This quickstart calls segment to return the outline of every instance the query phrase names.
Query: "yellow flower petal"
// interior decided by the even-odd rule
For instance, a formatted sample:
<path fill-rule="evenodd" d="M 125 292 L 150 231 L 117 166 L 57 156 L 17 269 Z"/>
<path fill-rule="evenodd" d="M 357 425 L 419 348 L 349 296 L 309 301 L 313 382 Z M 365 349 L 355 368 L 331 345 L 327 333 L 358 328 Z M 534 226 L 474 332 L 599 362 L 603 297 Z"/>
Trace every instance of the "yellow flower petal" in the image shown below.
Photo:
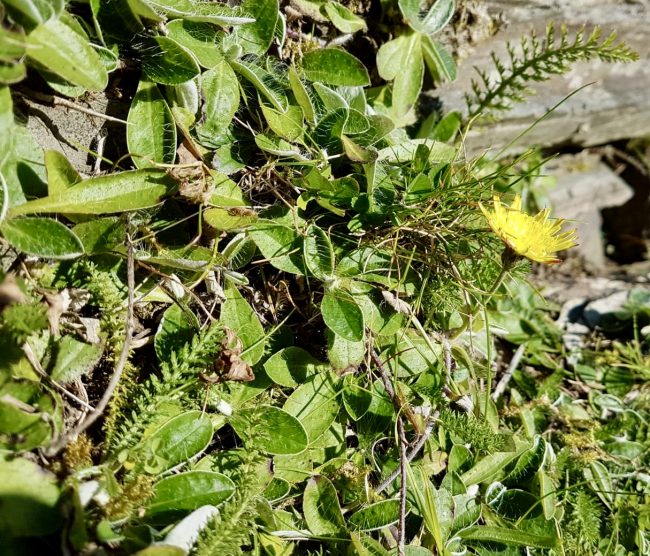
<path fill-rule="evenodd" d="M 488 210 L 481 203 L 479 206 L 491 228 L 516 254 L 541 263 L 554 263 L 559 262 L 556 253 L 576 245 L 577 235 L 575 230 L 560 232 L 565 221 L 561 219 L 550 219 L 550 209 L 544 209 L 533 217 L 521 211 L 522 201 L 520 195 L 516 195 L 510 207 L 503 205 L 499 197 L 495 196 L 493 200 L 493 211 Z"/>

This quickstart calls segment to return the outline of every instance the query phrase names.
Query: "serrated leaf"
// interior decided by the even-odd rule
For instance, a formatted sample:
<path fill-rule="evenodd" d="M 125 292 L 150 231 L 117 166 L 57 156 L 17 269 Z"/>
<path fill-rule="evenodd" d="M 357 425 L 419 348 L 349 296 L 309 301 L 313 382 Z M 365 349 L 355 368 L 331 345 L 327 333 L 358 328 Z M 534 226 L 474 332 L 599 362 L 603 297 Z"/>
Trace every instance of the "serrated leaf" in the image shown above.
<path fill-rule="evenodd" d="M 473 541 L 502 543 L 508 545 L 523 546 L 527 546 L 539 548 L 554 548 L 557 544 L 557 538 L 553 536 L 542 536 L 533 534 L 515 529 L 496 526 L 481 525 L 479 526 L 474 526 L 461 530 L 457 534 L 460 538 Z"/>
<path fill-rule="evenodd" d="M 27 254 L 46 258 L 61 259 L 69 259 L 81 256 L 84 252 L 83 245 L 77 236 L 63 224 L 53 219 L 41 217 L 25 217 L 6 220 L 0 225 L 0 230 L 5 239 L 16 249 Z"/>
<path fill-rule="evenodd" d="M 127 145 L 135 166 L 139 168 L 149 167 L 156 163 L 172 164 L 176 156 L 176 126 L 170 109 L 155 83 L 141 80 L 131 105 L 128 116 L 127 137 Z"/>
<path fill-rule="evenodd" d="M 107 214 L 151 207 L 162 201 L 163 197 L 173 192 L 177 186 L 177 182 L 162 170 L 150 169 L 143 169 L 116 173 L 90 178 L 63 191 L 13 207 L 9 211 L 11 216 L 40 213 L 99 214 Z"/>

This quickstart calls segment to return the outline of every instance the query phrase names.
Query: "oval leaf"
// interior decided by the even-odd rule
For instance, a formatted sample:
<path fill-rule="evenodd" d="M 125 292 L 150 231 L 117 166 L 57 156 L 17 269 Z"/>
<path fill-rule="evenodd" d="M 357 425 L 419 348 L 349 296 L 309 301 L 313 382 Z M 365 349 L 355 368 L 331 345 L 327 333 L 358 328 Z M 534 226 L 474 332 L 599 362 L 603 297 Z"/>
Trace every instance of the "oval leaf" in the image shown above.
<path fill-rule="evenodd" d="M 227 500 L 234 492 L 235 486 L 231 479 L 221 473 L 196 470 L 166 477 L 157 483 L 154 488 L 154 495 L 148 506 L 148 514 L 152 515 L 164 512 L 180 510 L 194 510 L 206 504 L 217 505 Z"/>
<path fill-rule="evenodd" d="M 170 164 L 174 162 L 176 154 L 176 126 L 170 109 L 155 83 L 141 80 L 134 98 L 128 115 L 127 138 L 127 145 L 133 161 L 136 167 L 141 168 L 150 166 L 154 163 L 163 163 Z"/>
<path fill-rule="evenodd" d="M 350 293 L 338 289 L 336 290 L 330 290 L 325 293 L 321 302 L 321 311 L 323 319 L 326 325 L 335 333 L 350 341 L 361 341 L 364 336 L 364 322 L 363 313 Z"/>
<path fill-rule="evenodd" d="M 15 248 L 27 254 L 46 258 L 59 259 L 68 259 L 80 256 L 84 253 L 83 245 L 77 236 L 63 224 L 50 218 L 34 217 L 22 218 L 7 220 L 0 225 L 0 230 L 7 241 Z"/>
<path fill-rule="evenodd" d="M 335 48 L 327 48 L 311 51 L 304 55 L 302 62 L 302 69 L 307 79 L 335 86 L 365 86 L 370 84 L 370 78 L 367 70 L 360 60 L 343 50 Z"/>
<path fill-rule="evenodd" d="M 162 470 L 168 469 L 188 460 L 203 451 L 211 441 L 213 434 L 213 428 L 211 420 L 198 410 L 183 413 L 172 418 L 155 431 L 147 440 L 147 448 L 162 465 Z"/>
<path fill-rule="evenodd" d="M 232 416 L 230 423 L 240 438 L 250 447 L 254 447 L 272 455 L 284 455 L 299 454 L 307 448 L 308 442 L 307 433 L 299 420 L 282 409 L 270 406 L 261 406 L 263 407 L 243 410 Z"/>

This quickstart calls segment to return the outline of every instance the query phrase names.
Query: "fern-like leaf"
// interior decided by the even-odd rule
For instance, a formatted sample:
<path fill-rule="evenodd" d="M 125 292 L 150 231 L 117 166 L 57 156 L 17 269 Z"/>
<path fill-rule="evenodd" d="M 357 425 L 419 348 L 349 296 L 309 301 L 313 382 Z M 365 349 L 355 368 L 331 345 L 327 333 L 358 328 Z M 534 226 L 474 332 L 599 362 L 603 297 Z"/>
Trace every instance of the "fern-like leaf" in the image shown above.
<path fill-rule="evenodd" d="M 195 390 L 200 386 L 199 373 L 212 365 L 221 346 L 223 332 L 220 326 L 213 325 L 197 335 L 179 351 L 172 354 L 170 360 L 162 363 L 160 376 L 152 374 L 145 382 L 136 389 L 127 406 L 133 408 L 130 414 L 124 418 L 114 431 L 106 431 L 106 444 L 112 454 L 133 446 L 139 442 L 145 429 L 155 418 L 162 404 L 188 398 L 188 391 Z"/>
<path fill-rule="evenodd" d="M 489 116 L 510 109 L 514 103 L 522 102 L 532 93 L 528 83 L 548 80 L 551 76 L 566 73 L 572 64 L 579 61 L 588 61 L 596 58 L 606 62 L 630 62 L 638 59 L 638 55 L 622 42 L 616 42 L 616 34 L 612 33 L 601 41 L 601 28 L 595 27 L 587 37 L 585 27 L 580 28 L 572 41 L 569 37 L 567 27 L 563 24 L 557 41 L 555 29 L 552 23 L 547 26 L 545 38 L 542 42 L 534 33 L 529 37 L 522 37 L 519 53 L 511 43 L 507 45 L 509 60 L 506 66 L 494 53 L 491 57 L 498 75 L 496 79 L 490 79 L 485 71 L 477 69 L 480 81 L 472 80 L 471 93 L 465 95 L 470 120 L 478 115 Z"/>

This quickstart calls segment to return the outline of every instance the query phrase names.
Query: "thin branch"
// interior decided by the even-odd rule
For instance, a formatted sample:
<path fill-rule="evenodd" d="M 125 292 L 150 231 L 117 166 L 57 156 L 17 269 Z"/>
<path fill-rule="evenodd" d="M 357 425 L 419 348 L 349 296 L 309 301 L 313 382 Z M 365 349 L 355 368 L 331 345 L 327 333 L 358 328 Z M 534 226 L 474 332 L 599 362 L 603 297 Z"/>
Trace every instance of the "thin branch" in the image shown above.
<path fill-rule="evenodd" d="M 399 415 L 397 418 L 397 428 L 400 451 L 400 465 L 399 467 L 401 476 L 400 495 L 400 508 L 398 532 L 398 543 L 397 550 L 399 556 L 405 556 L 406 530 L 406 525 L 405 521 L 406 515 L 407 483 L 407 465 L 408 465 L 406 449 L 407 445 L 405 437 L 403 420 Z"/>
<path fill-rule="evenodd" d="M 432 433 L 438 415 L 437 411 L 431 418 L 428 423 L 423 434 L 419 437 L 417 441 L 408 453 L 406 458 L 409 463 L 416 457 Z M 374 491 L 378 494 L 387 489 L 400 474 L 400 468 L 396 468 Z"/>
<path fill-rule="evenodd" d="M 25 91 L 19 91 L 23 98 L 28 98 L 37 102 L 54 106 L 64 106 L 70 109 L 109 121 L 127 125 L 131 125 L 129 122 L 91 109 L 75 103 L 67 99 L 30 90 L 29 92 Z"/>
<path fill-rule="evenodd" d="M 519 364 L 525 352 L 526 348 L 526 344 L 521 344 L 517 349 L 514 354 L 506 371 L 499 381 L 492 394 L 492 400 L 496 402 L 505 391 L 507 386 Z"/>
<path fill-rule="evenodd" d="M 421 425 L 413 411 L 407 402 L 402 399 L 400 394 L 397 393 L 394 388 L 390 378 L 387 373 L 381 360 L 374 349 L 372 349 L 370 354 L 379 374 L 385 389 L 391 399 L 396 412 L 398 416 L 403 413 L 419 435 L 422 432 Z"/>
<path fill-rule="evenodd" d="M 132 341 L 134 329 L 134 292 L 135 288 L 134 271 L 134 257 L 132 239 L 127 233 L 127 282 L 128 294 L 125 336 L 120 356 L 112 376 L 102 397 L 94 409 L 71 431 L 63 436 L 47 450 L 49 456 L 55 455 L 68 444 L 84 432 L 101 416 L 108 405 L 117 386 L 127 363 Z"/>

